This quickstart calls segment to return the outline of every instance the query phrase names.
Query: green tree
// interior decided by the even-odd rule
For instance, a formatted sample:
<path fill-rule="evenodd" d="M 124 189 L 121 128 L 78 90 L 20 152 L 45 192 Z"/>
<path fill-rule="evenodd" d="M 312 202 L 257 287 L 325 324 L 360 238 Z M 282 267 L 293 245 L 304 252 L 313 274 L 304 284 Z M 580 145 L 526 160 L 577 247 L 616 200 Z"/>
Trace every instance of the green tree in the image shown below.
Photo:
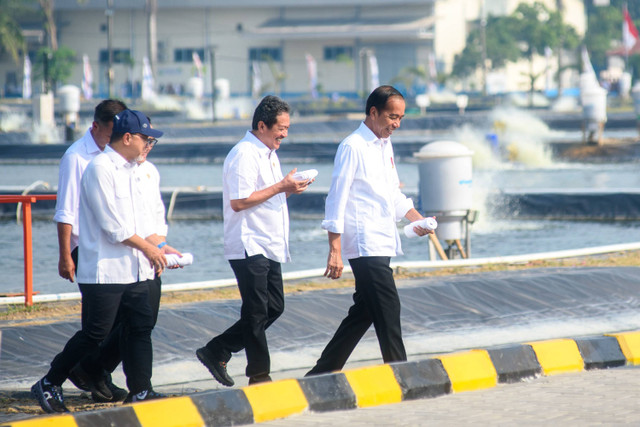
<path fill-rule="evenodd" d="M 516 31 L 514 35 L 518 41 L 522 52 L 529 62 L 529 70 L 526 74 L 530 82 L 530 102 L 532 102 L 535 82 L 547 70 L 534 70 L 533 63 L 535 56 L 543 54 L 546 47 L 559 51 L 563 49 L 575 49 L 578 45 L 580 40 L 572 26 L 564 24 L 561 14 L 556 11 L 551 11 L 542 3 L 537 2 L 531 5 L 522 3 L 517 7 L 512 16 L 515 20 Z"/>
<path fill-rule="evenodd" d="M 21 56 L 26 48 L 26 44 L 18 20 L 27 10 L 24 2 L 17 0 L 0 0 L 0 54 L 7 51 L 11 56 L 16 64 L 20 64 Z"/>
<path fill-rule="evenodd" d="M 506 62 L 512 61 L 516 61 L 521 55 L 517 45 L 517 41 L 513 35 L 515 31 L 515 22 L 513 18 L 505 16 L 488 16 L 487 23 L 485 28 L 486 40 L 486 55 L 492 69 L 496 69 L 504 66 Z M 476 26 L 468 35 L 465 47 L 461 53 L 455 56 L 452 72 L 452 76 L 462 78 L 471 75 L 482 66 L 483 50 L 480 23 L 476 21 Z"/>
<path fill-rule="evenodd" d="M 56 50 L 46 47 L 39 49 L 36 55 L 34 63 L 34 77 L 44 80 L 45 86 L 45 91 L 51 88 L 56 88 L 60 83 L 64 83 L 68 80 L 72 73 L 72 69 L 76 62 L 76 53 L 71 49 L 65 46 L 61 46 Z"/>
<path fill-rule="evenodd" d="M 408 66 L 402 68 L 399 72 L 390 82 L 391 86 L 397 83 L 402 83 L 407 91 L 407 94 L 414 95 L 413 90 L 414 85 L 421 83 L 426 82 L 427 78 L 427 72 L 423 66 Z"/>
<path fill-rule="evenodd" d="M 591 1 L 587 1 L 588 23 L 588 30 L 584 42 L 590 54 L 593 66 L 597 70 L 601 70 L 607 68 L 607 52 L 621 43 L 622 35 L 622 28 L 623 17 L 622 10 L 624 1 L 618 0 L 612 0 L 610 5 L 597 7 L 593 5 Z M 640 2 L 637 1 L 627 2 L 629 13 L 634 20 L 636 27 L 640 26 Z M 632 70 L 635 78 L 640 77 L 640 56 L 636 55 L 631 55 L 628 60 L 628 68 Z"/>

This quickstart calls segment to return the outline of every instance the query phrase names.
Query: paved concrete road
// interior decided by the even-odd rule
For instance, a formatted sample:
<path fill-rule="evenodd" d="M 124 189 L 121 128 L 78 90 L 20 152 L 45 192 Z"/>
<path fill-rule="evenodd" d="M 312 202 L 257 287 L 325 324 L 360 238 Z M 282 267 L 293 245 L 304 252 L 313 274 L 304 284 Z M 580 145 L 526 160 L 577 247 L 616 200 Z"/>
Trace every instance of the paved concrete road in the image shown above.
<path fill-rule="evenodd" d="M 592 425 L 597 424 L 640 425 L 640 367 L 625 367 L 616 369 L 586 371 L 539 378 L 516 384 L 501 384 L 494 388 L 448 395 L 430 399 L 409 401 L 396 404 L 354 410 L 296 415 L 286 419 L 263 423 L 264 426 L 388 426 L 457 425 L 464 424 L 487 425 Z"/>

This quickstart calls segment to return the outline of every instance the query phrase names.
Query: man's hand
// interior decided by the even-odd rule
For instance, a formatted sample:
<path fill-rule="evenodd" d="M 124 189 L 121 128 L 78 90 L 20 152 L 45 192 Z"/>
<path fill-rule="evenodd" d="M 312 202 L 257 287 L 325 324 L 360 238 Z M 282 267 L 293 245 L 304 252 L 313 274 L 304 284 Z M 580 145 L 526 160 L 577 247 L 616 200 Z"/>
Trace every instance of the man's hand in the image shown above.
<path fill-rule="evenodd" d="M 341 234 L 330 232 L 328 232 L 329 244 L 329 249 L 330 247 L 327 263 L 327 267 L 325 271 L 324 276 L 331 279 L 337 279 L 341 277 L 344 267 L 341 255 Z"/>
<path fill-rule="evenodd" d="M 285 176 L 281 182 L 285 193 L 288 195 L 293 194 L 299 194 L 305 191 L 308 187 L 314 180 L 295 180 L 293 177 L 297 170 L 296 167 Z"/>
<path fill-rule="evenodd" d="M 327 266 L 324 275 L 326 277 L 334 280 L 340 278 L 342 274 L 344 266 L 343 265 L 341 254 L 330 251 L 327 262 Z"/>
<path fill-rule="evenodd" d="M 73 283 L 74 282 L 75 268 L 76 267 L 70 254 L 66 254 L 65 256 L 60 256 L 59 259 L 58 270 L 61 277 Z"/>
<path fill-rule="evenodd" d="M 182 255 L 179 251 L 172 247 L 167 244 L 162 247 L 161 250 L 165 255 L 168 254 L 176 254 L 180 257 L 182 257 Z M 178 265 L 174 265 L 166 268 L 172 269 L 183 268 L 183 267 Z"/>
<path fill-rule="evenodd" d="M 413 231 L 419 236 L 421 237 L 426 235 L 429 234 L 434 234 L 434 230 L 429 229 L 421 227 L 422 226 L 415 226 L 414 228 L 413 226 Z M 436 218 L 434 217 L 433 217 L 434 219 Z"/>
<path fill-rule="evenodd" d="M 147 244 L 149 245 L 145 245 L 145 249 L 142 250 L 145 257 L 149 260 L 150 264 L 155 270 L 155 271 L 159 277 L 167 264 L 167 261 L 162 250 L 151 244 Z"/>

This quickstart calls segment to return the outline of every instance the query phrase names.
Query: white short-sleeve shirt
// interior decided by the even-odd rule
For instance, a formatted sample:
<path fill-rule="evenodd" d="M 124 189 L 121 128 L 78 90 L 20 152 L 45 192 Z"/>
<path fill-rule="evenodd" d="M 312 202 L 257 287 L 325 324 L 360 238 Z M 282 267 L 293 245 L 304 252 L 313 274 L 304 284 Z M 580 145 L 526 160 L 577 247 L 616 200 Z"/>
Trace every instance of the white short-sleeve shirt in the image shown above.
<path fill-rule="evenodd" d="M 402 194 L 399 188 L 399 181 L 390 139 L 380 139 L 362 122 L 360 127 L 340 143 L 335 158 L 331 186 L 325 203 L 325 216 L 321 228 L 341 235 L 342 255 L 348 259 L 366 256 L 394 256 L 402 254 L 401 245 L 396 223 L 413 207 L 413 201 Z"/>
<path fill-rule="evenodd" d="M 248 256 L 262 254 L 267 258 L 277 262 L 289 262 L 290 258 L 288 241 L 289 235 L 289 216 L 285 193 L 279 193 L 259 205 L 238 212 L 234 212 L 229 201 L 247 198 L 253 193 L 275 184 L 283 179 L 281 168 L 276 152 L 269 148 L 249 131 L 243 139 L 234 146 L 226 157 L 223 168 L 223 205 L 224 227 L 224 254 L 226 259 L 245 259 L 245 251 Z"/>
<path fill-rule="evenodd" d="M 98 155 L 87 167 L 81 181 L 79 219 L 79 256 L 77 277 L 78 283 L 97 284 L 119 283 L 124 284 L 147 280 L 154 278 L 154 269 L 143 253 L 122 243 L 125 240 L 135 235 L 146 236 L 153 234 L 154 221 L 149 221 L 142 191 L 135 176 L 136 162 L 129 162 L 108 146 L 104 152 Z"/>
<path fill-rule="evenodd" d="M 72 251 L 78 246 L 78 235 L 79 219 L 78 212 L 79 206 L 80 184 L 82 176 L 87 166 L 101 151 L 93 138 L 89 128 L 81 138 L 76 141 L 67 149 L 60 162 L 56 206 L 56 211 L 54 217 L 55 222 L 68 224 L 72 225 L 72 229 L 70 241 Z"/>

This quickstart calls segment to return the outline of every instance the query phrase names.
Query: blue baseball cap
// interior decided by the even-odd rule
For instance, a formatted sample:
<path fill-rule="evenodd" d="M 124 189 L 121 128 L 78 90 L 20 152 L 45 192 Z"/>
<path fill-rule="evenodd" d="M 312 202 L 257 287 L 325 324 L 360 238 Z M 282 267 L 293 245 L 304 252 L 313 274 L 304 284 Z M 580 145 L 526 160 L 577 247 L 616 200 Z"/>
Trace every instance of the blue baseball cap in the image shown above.
<path fill-rule="evenodd" d="M 146 115 L 140 111 L 134 110 L 126 109 L 114 116 L 114 121 L 112 133 L 116 135 L 122 135 L 126 133 L 132 133 L 130 134 L 138 133 L 147 136 L 157 138 L 162 136 L 163 132 L 152 128 Z"/>

